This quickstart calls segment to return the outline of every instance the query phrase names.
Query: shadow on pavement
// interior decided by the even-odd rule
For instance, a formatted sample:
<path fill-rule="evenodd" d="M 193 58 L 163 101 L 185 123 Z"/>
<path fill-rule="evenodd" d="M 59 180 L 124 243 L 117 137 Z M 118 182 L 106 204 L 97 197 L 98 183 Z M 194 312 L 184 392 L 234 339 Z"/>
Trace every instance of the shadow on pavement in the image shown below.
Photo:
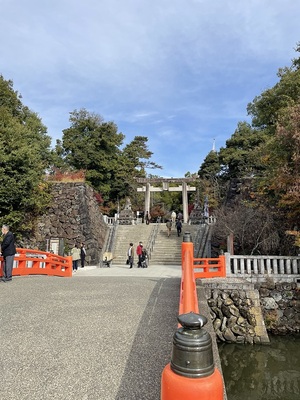
<path fill-rule="evenodd" d="M 172 346 L 172 341 L 174 333 L 177 328 L 177 320 L 179 301 L 180 278 L 166 278 L 158 281 L 152 292 L 138 327 L 119 388 L 116 398 L 116 400 L 160 400 L 161 377 L 164 367 L 170 362 Z"/>

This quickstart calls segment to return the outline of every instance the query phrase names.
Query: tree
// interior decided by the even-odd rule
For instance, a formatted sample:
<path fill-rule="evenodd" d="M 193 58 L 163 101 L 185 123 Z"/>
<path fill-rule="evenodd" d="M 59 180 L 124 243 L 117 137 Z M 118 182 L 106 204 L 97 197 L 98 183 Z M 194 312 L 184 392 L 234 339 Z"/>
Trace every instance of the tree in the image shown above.
<path fill-rule="evenodd" d="M 300 69 L 295 69 L 294 65 L 296 62 L 294 59 L 294 64 L 289 68 L 283 68 L 279 69 L 278 76 L 280 79 L 278 83 L 274 85 L 274 87 L 266 90 L 260 95 L 255 97 L 252 103 L 249 103 L 247 107 L 248 114 L 252 116 L 252 125 L 259 129 L 265 129 L 269 135 L 274 135 L 275 133 L 277 122 L 282 109 L 287 108 L 299 103 L 300 97 Z"/>
<path fill-rule="evenodd" d="M 212 181 L 217 177 L 220 172 L 220 167 L 219 154 L 215 151 L 211 150 L 208 154 L 201 165 L 198 174 L 201 179 L 204 179 Z"/>
<path fill-rule="evenodd" d="M 215 209 L 219 204 L 220 201 L 223 196 L 223 189 L 222 191 L 223 184 L 223 180 L 220 174 L 221 168 L 220 164 L 219 153 L 213 150 L 208 153 L 201 166 L 198 173 L 200 180 L 197 181 L 197 187 L 198 193 L 202 194 L 202 203 L 206 195 L 209 199 L 211 209 Z"/>
<path fill-rule="evenodd" d="M 222 167 L 222 174 L 230 178 L 234 178 L 248 176 L 254 176 L 261 171 L 262 165 L 257 153 L 261 145 L 265 142 L 267 138 L 264 131 L 255 130 L 246 122 L 239 122 L 237 128 L 231 138 L 226 141 L 226 147 L 220 149 L 219 155 L 220 163 Z"/>
<path fill-rule="evenodd" d="M 279 81 L 271 88 L 264 91 L 247 106 L 248 113 L 252 118 L 251 124 L 244 122 L 239 122 L 236 130 L 230 139 L 226 141 L 226 147 L 220 149 L 219 154 L 220 171 L 216 173 L 216 181 L 220 183 L 219 190 L 220 195 L 225 182 L 230 182 L 229 187 L 236 187 L 236 191 L 228 191 L 224 212 L 220 214 L 217 229 L 220 233 L 226 225 L 234 231 L 237 251 L 248 252 L 276 252 L 283 254 L 292 254 L 296 252 L 291 240 L 294 236 L 297 246 L 300 221 L 300 75 L 300 58 L 295 58 L 290 68 L 281 68 L 278 73 Z M 198 173 L 214 188 L 214 182 L 211 178 L 217 165 L 216 160 L 212 157 L 208 157 Z M 300 53 L 300 42 L 295 50 Z"/>
<path fill-rule="evenodd" d="M 146 168 L 162 168 L 150 160 L 153 153 L 148 149 L 147 144 L 148 138 L 143 136 L 137 136 L 121 150 L 121 146 L 125 137 L 122 133 L 118 133 L 117 125 L 112 122 L 105 122 L 102 117 L 97 114 L 89 112 L 84 109 L 70 113 L 70 120 L 71 126 L 63 131 L 63 139 L 61 143 L 58 140 L 55 151 L 56 161 L 56 166 L 63 169 L 67 167 L 77 169 L 85 169 L 86 180 L 92 185 L 94 189 L 101 193 L 106 202 L 114 202 L 135 192 L 136 186 L 135 177 L 146 177 Z"/>
<path fill-rule="evenodd" d="M 15 232 L 30 230 L 33 225 L 34 217 L 43 211 L 49 200 L 48 186 L 44 179 L 45 170 L 49 166 L 51 158 L 50 149 L 51 138 L 46 134 L 46 128 L 42 123 L 39 117 L 22 104 L 20 96 L 13 89 L 13 85 L 12 81 L 6 81 L 0 75 L 0 173 L 2 180 L 0 187 L 0 218 L 2 223 L 5 222 L 13 226 Z"/>
<path fill-rule="evenodd" d="M 122 133 L 118 133 L 118 127 L 112 122 L 104 122 L 103 118 L 95 113 L 91 113 L 84 109 L 76 110 L 70 113 L 70 120 L 71 126 L 63 131 L 63 137 L 62 144 L 64 151 L 64 158 L 68 165 L 76 169 L 82 169 L 86 170 L 86 180 L 108 200 L 111 188 L 111 184 L 120 159 L 121 152 L 119 148 L 123 142 L 124 136 Z"/>
<path fill-rule="evenodd" d="M 264 160 L 266 165 L 266 171 L 264 177 L 261 179 L 260 186 L 268 198 L 268 201 L 283 212 L 285 212 L 286 218 L 286 222 L 290 222 L 290 229 L 294 226 L 300 226 L 300 101 L 298 105 L 282 110 L 281 114 L 278 119 L 276 130 L 276 134 L 268 144 L 268 157 Z"/>
<path fill-rule="evenodd" d="M 144 136 L 135 136 L 133 140 L 124 147 L 120 154 L 119 160 L 115 170 L 111 188 L 111 194 L 112 198 L 129 196 L 133 197 L 137 187 L 136 178 L 141 177 L 146 177 L 146 169 L 161 168 L 161 166 L 150 160 L 153 154 L 147 147 L 148 138 Z"/>
<path fill-rule="evenodd" d="M 255 207 L 240 202 L 232 207 L 222 207 L 216 211 L 217 222 L 213 229 L 213 242 L 217 237 L 219 242 L 226 242 L 228 235 L 233 233 L 234 243 L 234 251 L 238 254 L 276 254 L 279 248 L 280 238 L 279 224 L 268 211 L 265 207 Z"/>
<path fill-rule="evenodd" d="M 144 136 L 135 136 L 133 140 L 129 144 L 124 147 L 123 151 L 123 155 L 130 164 L 134 168 L 136 175 L 142 177 L 146 175 L 146 169 L 161 169 L 162 167 L 150 160 L 153 154 L 148 148 L 147 144 L 148 138 Z"/>

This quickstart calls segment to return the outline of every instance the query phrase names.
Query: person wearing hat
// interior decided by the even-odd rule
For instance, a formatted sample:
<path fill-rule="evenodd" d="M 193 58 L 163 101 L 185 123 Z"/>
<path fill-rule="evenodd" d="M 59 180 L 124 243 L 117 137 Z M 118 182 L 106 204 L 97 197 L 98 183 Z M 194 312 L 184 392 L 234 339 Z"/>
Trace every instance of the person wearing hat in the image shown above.
<path fill-rule="evenodd" d="M 138 262 L 137 267 L 140 268 L 141 266 L 142 257 L 143 253 L 143 243 L 140 241 L 138 246 L 137 247 L 136 252 L 138 256 Z"/>

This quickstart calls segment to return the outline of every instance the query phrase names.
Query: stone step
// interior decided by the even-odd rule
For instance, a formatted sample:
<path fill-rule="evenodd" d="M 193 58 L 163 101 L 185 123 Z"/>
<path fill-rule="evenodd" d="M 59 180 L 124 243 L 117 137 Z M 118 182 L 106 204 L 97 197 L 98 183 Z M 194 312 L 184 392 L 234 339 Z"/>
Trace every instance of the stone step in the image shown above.
<path fill-rule="evenodd" d="M 177 237 L 177 232 L 173 229 L 169 237 L 167 235 L 167 231 L 164 226 L 158 233 L 156 238 L 154 247 L 151 256 L 151 263 L 159 265 L 163 264 L 168 265 L 170 264 L 175 265 L 181 265 L 181 248 L 182 238 L 181 236 Z"/>
<path fill-rule="evenodd" d="M 199 226 L 192 226 L 185 224 L 183 225 L 182 234 L 178 237 L 176 229 L 172 229 L 170 237 L 167 236 L 167 230 L 163 223 L 159 228 L 150 258 L 150 263 L 160 265 L 164 264 L 169 265 L 181 265 L 181 245 L 184 232 L 190 232 L 193 237 Z M 128 246 L 131 241 L 134 244 L 135 250 L 140 240 L 147 249 L 147 243 L 155 224 L 140 224 L 138 225 L 119 225 L 117 229 L 115 241 L 115 247 L 113 252 L 114 262 L 122 264 L 126 262 Z"/>
<path fill-rule="evenodd" d="M 127 252 L 129 245 L 129 243 L 133 243 L 135 250 L 141 240 L 145 246 L 151 234 L 153 227 L 150 223 L 149 225 L 143 224 L 139 224 L 137 225 L 119 225 L 117 228 L 115 242 L 115 246 L 113 251 L 114 263 L 118 263 L 122 264 L 126 262 L 127 256 Z"/>

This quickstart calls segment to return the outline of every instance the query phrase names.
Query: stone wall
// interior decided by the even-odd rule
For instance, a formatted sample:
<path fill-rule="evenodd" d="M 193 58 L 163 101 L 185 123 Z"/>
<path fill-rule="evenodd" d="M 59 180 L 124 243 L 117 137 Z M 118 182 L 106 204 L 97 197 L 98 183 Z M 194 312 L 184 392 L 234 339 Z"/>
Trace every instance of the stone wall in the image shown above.
<path fill-rule="evenodd" d="M 257 291 L 250 289 L 243 289 L 242 287 L 238 289 L 212 289 L 206 290 L 208 304 L 211 310 L 211 315 L 215 332 L 217 336 L 218 341 L 233 343 L 268 343 L 269 341 L 262 317 L 259 301 L 259 296 Z"/>
<path fill-rule="evenodd" d="M 69 250 L 72 248 L 75 242 L 84 242 L 86 247 L 87 255 L 86 260 L 88 264 L 96 265 L 99 264 L 108 228 L 99 209 L 99 206 L 94 195 L 94 190 L 83 182 L 61 183 L 52 183 L 52 189 L 53 201 L 46 214 L 39 218 L 36 228 L 30 242 L 26 244 L 28 247 L 37 248 L 41 250 L 46 250 L 46 243 L 47 239 L 61 238 L 64 239 L 64 245 L 65 255 L 68 255 Z"/>
<path fill-rule="evenodd" d="M 274 334 L 279 334 L 300 333 L 300 289 L 298 288 L 296 283 L 274 283 L 270 278 L 258 287 L 260 295 L 260 300 L 263 311 L 264 318 L 267 329 Z"/>
<path fill-rule="evenodd" d="M 225 278 L 223 279 L 203 279 L 201 284 L 205 286 L 206 295 L 207 301 L 211 311 L 211 316 L 214 328 L 218 341 L 233 343 L 269 343 L 268 333 L 279 334 L 300 333 L 300 291 L 296 283 L 276 283 L 271 279 L 266 279 L 264 283 L 255 285 L 240 278 Z"/>

